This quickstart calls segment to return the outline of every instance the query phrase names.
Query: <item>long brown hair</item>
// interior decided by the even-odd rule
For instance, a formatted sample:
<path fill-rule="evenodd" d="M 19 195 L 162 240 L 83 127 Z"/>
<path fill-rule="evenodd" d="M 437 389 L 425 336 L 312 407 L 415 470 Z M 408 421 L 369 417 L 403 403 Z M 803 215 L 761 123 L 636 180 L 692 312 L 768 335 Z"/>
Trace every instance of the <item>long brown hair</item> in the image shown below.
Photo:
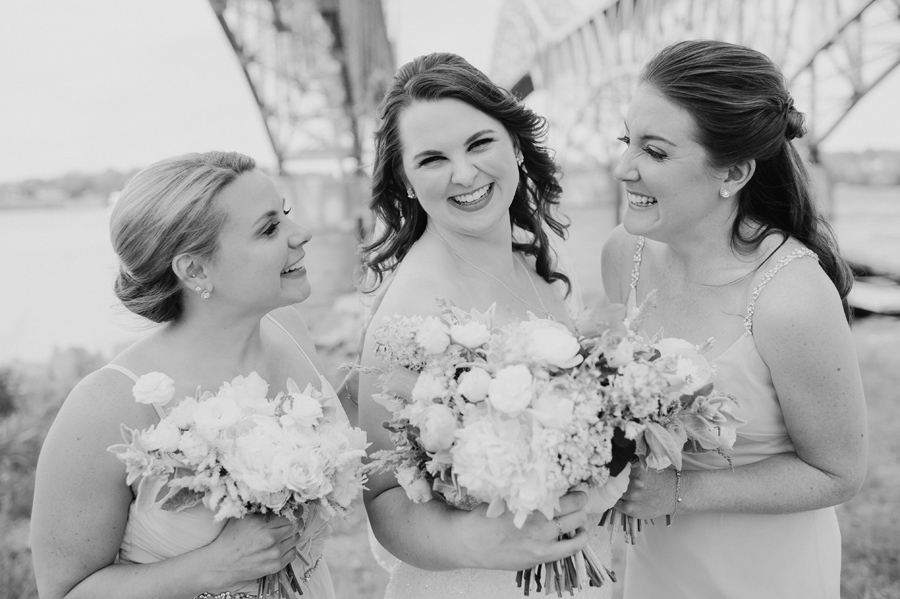
<path fill-rule="evenodd" d="M 848 320 L 850 312 L 847 296 L 853 284 L 852 271 L 840 254 L 833 231 L 816 208 L 807 168 L 791 141 L 806 134 L 804 115 L 796 109 L 780 69 L 764 54 L 743 46 L 711 40 L 689 40 L 670 45 L 652 58 L 643 69 L 640 80 L 652 86 L 665 97 L 691 114 L 697 127 L 698 141 L 705 149 L 712 167 L 727 168 L 739 162 L 756 159 L 756 171 L 740 192 L 732 234 L 732 245 L 737 251 L 747 252 L 755 250 L 768 235 L 775 233 L 795 238 L 817 254 L 822 267 L 837 288 Z M 748 234 L 745 222 L 755 224 Z"/>
<path fill-rule="evenodd" d="M 558 180 L 558 168 L 549 150 L 542 145 L 547 133 L 546 120 L 536 114 L 462 58 L 451 53 L 434 53 L 412 60 L 397 71 L 379 108 L 380 126 L 375 135 L 376 150 L 370 207 L 383 226 L 371 243 L 362 247 L 364 265 L 374 274 L 373 287 L 377 287 L 385 275 L 396 267 L 425 230 L 427 216 L 417 200 L 408 197 L 403 173 L 398 123 L 401 112 L 414 102 L 452 98 L 466 103 L 502 123 L 525 160 L 519 170 L 520 183 L 509 210 L 512 225 L 531 233 L 531 240 L 524 243 L 513 241 L 513 249 L 534 256 L 538 274 L 548 282 L 563 280 L 569 287 L 569 278 L 557 271 L 543 223 L 561 237 L 567 236 L 567 226 L 555 218 L 554 212 L 561 190 Z"/>

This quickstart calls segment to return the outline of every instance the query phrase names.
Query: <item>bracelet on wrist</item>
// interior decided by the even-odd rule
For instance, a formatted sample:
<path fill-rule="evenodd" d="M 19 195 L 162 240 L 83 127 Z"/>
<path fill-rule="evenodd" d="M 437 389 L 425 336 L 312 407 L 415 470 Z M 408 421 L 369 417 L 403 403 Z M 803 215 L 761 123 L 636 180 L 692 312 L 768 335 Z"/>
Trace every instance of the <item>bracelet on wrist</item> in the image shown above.
<path fill-rule="evenodd" d="M 682 472 L 676 469 L 674 472 L 676 477 L 675 496 L 675 505 L 672 514 L 666 516 L 666 527 L 671 526 L 678 508 L 678 506 L 682 501 L 681 491 L 682 479 Z"/>

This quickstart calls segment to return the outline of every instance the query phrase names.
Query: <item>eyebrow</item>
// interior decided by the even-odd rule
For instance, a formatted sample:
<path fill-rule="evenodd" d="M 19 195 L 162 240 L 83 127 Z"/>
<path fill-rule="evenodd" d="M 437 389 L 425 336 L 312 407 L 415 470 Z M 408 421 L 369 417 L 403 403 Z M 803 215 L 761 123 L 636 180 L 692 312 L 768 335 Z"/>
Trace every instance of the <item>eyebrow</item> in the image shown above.
<path fill-rule="evenodd" d="M 257 219 L 254 224 L 254 227 L 258 225 L 261 221 L 269 219 L 278 215 L 280 212 L 273 210 L 269 210 Z M 282 213 L 286 205 L 286 198 L 282 198 Z"/>
<path fill-rule="evenodd" d="M 643 141 L 660 141 L 669 145 L 674 146 L 678 146 L 668 139 L 664 137 L 652 134 L 639 137 Z M 623 123 L 627 132 L 629 129 L 627 123 Z"/>
<path fill-rule="evenodd" d="M 486 134 L 493 134 L 496 132 L 492 129 L 483 129 L 470 136 L 465 140 L 464 145 L 468 145 L 479 138 Z M 441 152 L 433 150 L 427 150 L 416 154 L 413 158 L 414 161 L 424 157 L 437 156 L 443 155 Z"/>

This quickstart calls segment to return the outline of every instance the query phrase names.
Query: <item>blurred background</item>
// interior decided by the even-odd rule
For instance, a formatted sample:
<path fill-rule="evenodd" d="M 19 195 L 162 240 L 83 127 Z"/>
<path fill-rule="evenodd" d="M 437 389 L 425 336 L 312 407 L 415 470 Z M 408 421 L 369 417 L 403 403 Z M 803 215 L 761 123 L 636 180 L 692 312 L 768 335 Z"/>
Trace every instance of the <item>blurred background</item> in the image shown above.
<path fill-rule="evenodd" d="M 108 216 L 122 187 L 137 170 L 161 158 L 190 151 L 234 150 L 253 156 L 295 207 L 292 216 L 315 230 L 308 250 L 313 296 L 301 305 L 334 381 L 341 380 L 340 364 L 352 361 L 363 309 L 354 289 L 357 243 L 372 224 L 367 206 L 376 105 L 397 66 L 431 51 L 455 51 L 550 120 L 549 144 L 564 169 L 561 211 L 572 220 L 569 250 L 588 302 L 600 296 L 599 252 L 607 232 L 618 223 L 622 193 L 611 176 L 624 112 L 641 63 L 664 45 L 683 38 L 713 38 L 745 44 L 767 53 L 783 68 L 799 109 L 809 117 L 810 133 L 800 142 L 815 178 L 819 198 L 858 277 L 852 300 L 856 310 L 853 331 L 864 379 L 870 419 L 870 468 L 862 493 L 838 509 L 844 541 L 843 598 L 900 598 L 900 436 L 900 404 L 900 112 L 900 4 L 893 0 L 137 0 L 3 0 L 0 10 L 0 508 L 0 596 L 36 599 L 28 539 L 33 472 L 44 434 L 73 384 L 148 329 L 117 305 L 111 288 L 117 263 L 108 239 Z M 387 577 L 369 553 L 361 501 L 350 520 L 338 524 L 328 552 L 339 597 L 381 597 Z"/>

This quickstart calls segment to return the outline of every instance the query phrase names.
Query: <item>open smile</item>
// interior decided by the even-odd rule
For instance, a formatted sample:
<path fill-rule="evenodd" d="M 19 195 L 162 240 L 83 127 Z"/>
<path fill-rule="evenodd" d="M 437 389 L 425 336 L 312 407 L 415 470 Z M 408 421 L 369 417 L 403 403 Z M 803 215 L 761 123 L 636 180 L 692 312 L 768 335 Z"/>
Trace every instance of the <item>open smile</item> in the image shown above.
<path fill-rule="evenodd" d="M 289 275 L 293 273 L 298 273 L 305 270 L 303 263 L 304 256 L 299 259 L 281 272 L 282 275 Z"/>
<path fill-rule="evenodd" d="M 655 198 L 638 194 L 628 191 L 627 194 L 628 204 L 635 207 L 648 207 L 657 204 L 658 202 Z"/>
<path fill-rule="evenodd" d="M 460 205 L 467 206 L 475 204 L 489 195 L 493 188 L 494 183 L 490 183 L 481 187 L 480 187 L 469 193 L 452 196 L 449 199 L 455 203 Z"/>

